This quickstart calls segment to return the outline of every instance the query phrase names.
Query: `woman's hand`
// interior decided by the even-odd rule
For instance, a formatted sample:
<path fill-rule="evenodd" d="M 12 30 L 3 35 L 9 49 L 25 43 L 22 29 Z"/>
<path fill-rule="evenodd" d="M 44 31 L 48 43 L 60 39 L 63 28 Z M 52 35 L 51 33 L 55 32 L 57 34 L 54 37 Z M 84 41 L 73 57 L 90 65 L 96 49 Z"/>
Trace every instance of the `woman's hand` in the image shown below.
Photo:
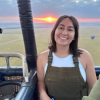
<path fill-rule="evenodd" d="M 41 100 L 51 100 L 51 98 L 47 96 L 47 97 L 40 99 Z"/>

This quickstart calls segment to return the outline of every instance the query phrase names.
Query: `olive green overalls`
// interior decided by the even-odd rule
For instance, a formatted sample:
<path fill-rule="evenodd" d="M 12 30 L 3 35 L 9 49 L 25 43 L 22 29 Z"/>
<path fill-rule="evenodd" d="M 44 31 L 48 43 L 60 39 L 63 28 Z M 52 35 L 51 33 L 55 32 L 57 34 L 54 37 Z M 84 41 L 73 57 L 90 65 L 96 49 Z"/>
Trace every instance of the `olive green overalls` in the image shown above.
<path fill-rule="evenodd" d="M 46 73 L 44 80 L 46 88 L 47 93 L 49 97 L 54 98 L 54 100 L 81 100 L 83 96 L 87 95 L 87 85 L 85 81 L 84 83 L 83 77 L 81 75 L 79 68 L 78 57 L 73 57 L 73 61 L 75 65 L 75 67 L 61 67 L 63 66 L 59 67 L 51 66 L 53 57 L 52 56 L 52 52 L 49 52 L 48 61 L 48 65 Z M 67 61 L 66 63 L 68 63 Z"/>

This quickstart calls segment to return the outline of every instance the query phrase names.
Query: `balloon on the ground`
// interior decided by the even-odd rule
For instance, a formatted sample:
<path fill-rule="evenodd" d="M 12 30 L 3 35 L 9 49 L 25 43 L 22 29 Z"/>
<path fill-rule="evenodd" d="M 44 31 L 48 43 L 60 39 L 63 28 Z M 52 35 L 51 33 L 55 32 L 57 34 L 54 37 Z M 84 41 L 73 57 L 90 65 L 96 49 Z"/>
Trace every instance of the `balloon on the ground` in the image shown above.
<path fill-rule="evenodd" d="M 94 39 L 95 37 L 95 35 L 91 35 L 91 39 Z"/>

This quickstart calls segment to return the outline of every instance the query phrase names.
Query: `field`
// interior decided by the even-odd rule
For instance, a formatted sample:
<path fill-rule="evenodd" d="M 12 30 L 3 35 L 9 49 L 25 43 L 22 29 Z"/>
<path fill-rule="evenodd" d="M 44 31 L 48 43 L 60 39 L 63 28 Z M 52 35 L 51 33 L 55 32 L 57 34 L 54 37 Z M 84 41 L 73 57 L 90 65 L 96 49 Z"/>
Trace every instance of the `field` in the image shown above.
<path fill-rule="evenodd" d="M 89 51 L 92 56 L 94 61 L 94 65 L 96 66 L 100 66 L 100 26 L 80 26 L 79 35 L 79 47 L 85 49 Z M 4 29 L 3 32 L 3 34 L 0 34 L 0 52 L 16 52 L 21 53 L 25 55 L 24 45 L 23 40 L 21 29 Z M 41 51 L 48 49 L 48 47 L 50 39 L 50 33 L 52 29 L 50 28 L 35 28 L 35 32 L 36 42 L 38 55 Z M 21 65 L 21 60 L 20 62 L 17 58 L 17 60 L 13 58 L 11 59 L 10 59 L 12 63 L 10 64 L 13 65 L 14 65 L 16 61 L 17 62 L 17 66 Z M 0 66 L 5 66 L 6 64 L 4 62 L 4 58 L 0 58 Z M 91 36 L 91 35 L 95 35 L 95 37 L 92 41 Z"/>

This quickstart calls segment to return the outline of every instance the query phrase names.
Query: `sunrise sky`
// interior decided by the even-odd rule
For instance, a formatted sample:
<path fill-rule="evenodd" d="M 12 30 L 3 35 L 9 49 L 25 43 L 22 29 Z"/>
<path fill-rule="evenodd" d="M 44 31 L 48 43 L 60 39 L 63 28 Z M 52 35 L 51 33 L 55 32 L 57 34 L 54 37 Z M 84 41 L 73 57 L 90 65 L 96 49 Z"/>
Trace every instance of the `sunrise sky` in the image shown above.
<path fill-rule="evenodd" d="M 43 22 L 50 23 L 55 22 L 59 16 L 64 15 L 71 15 L 75 17 L 76 17 L 79 22 L 100 22 L 100 0 L 31 0 L 32 11 L 33 17 L 33 21 L 36 23 L 45 23 Z M 0 22 L 19 22 L 17 3 L 17 0 L 0 0 Z"/>

